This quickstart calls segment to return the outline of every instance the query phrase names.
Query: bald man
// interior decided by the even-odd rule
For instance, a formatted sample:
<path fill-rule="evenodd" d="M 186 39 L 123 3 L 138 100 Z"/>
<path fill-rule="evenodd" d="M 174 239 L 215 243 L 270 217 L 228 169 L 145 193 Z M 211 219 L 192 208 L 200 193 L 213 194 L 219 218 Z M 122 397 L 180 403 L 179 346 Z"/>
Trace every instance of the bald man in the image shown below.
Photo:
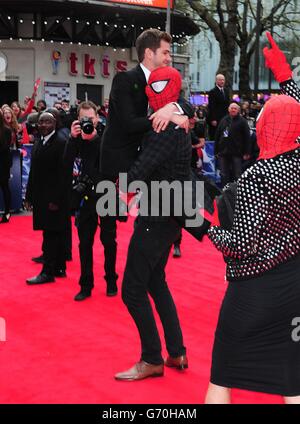
<path fill-rule="evenodd" d="M 226 81 L 223 74 L 216 74 L 215 87 L 209 92 L 208 105 L 208 116 L 209 132 L 209 136 L 210 140 L 215 140 L 215 135 L 216 129 L 218 125 L 221 120 L 227 113 L 230 101 L 229 90 L 225 86 Z"/>
<path fill-rule="evenodd" d="M 231 181 L 236 181 L 242 173 L 242 168 L 243 160 L 248 160 L 250 157 L 251 148 L 250 137 L 250 131 L 248 123 L 245 118 L 240 115 L 240 106 L 234 102 L 229 105 L 228 114 L 221 121 L 218 126 L 215 136 L 215 153 L 218 157 L 221 176 L 221 182 L 222 188 Z"/>
<path fill-rule="evenodd" d="M 38 123 L 39 138 L 34 145 L 32 151 L 30 171 L 25 200 L 25 207 L 29 210 L 33 210 L 33 230 L 43 230 L 44 265 L 39 275 L 26 280 L 27 284 L 32 285 L 54 282 L 56 277 L 66 277 L 66 271 L 64 236 L 67 223 L 68 211 L 68 207 L 65 169 L 63 163 L 63 156 L 65 144 L 64 140 L 57 136 L 56 127 L 56 120 L 53 114 L 48 112 L 44 112 L 39 116 Z"/>

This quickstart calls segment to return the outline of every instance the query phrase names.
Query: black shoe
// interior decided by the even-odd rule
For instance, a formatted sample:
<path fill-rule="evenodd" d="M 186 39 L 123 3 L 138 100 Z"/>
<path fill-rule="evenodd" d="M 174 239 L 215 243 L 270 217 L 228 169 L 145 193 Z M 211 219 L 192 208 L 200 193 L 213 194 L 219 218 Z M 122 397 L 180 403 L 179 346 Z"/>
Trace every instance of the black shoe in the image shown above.
<path fill-rule="evenodd" d="M 36 263 L 44 264 L 44 259 L 43 255 L 38 256 L 40 257 L 33 257 L 32 260 L 33 261 Z"/>
<path fill-rule="evenodd" d="M 26 280 L 26 282 L 28 285 L 32 285 L 48 283 L 55 282 L 55 281 L 54 277 L 45 273 L 41 272 L 40 274 L 32 278 Z"/>
<path fill-rule="evenodd" d="M 177 245 L 174 246 L 173 257 L 176 258 L 180 258 L 181 256 L 181 254 L 180 247 Z"/>
<path fill-rule="evenodd" d="M 11 217 L 10 213 L 5 214 L 3 215 L 1 220 L 0 223 L 8 223 L 10 219 L 10 215 Z"/>
<path fill-rule="evenodd" d="M 91 291 L 89 290 L 81 290 L 74 298 L 75 301 L 82 301 L 86 299 L 86 298 L 91 296 Z"/>
<path fill-rule="evenodd" d="M 116 284 L 115 282 L 113 283 L 107 283 L 106 295 L 109 297 L 112 297 L 117 295 L 118 291 L 118 289 Z"/>
<path fill-rule="evenodd" d="M 66 270 L 64 269 L 60 269 L 54 272 L 54 276 L 59 278 L 63 278 L 67 277 Z"/>

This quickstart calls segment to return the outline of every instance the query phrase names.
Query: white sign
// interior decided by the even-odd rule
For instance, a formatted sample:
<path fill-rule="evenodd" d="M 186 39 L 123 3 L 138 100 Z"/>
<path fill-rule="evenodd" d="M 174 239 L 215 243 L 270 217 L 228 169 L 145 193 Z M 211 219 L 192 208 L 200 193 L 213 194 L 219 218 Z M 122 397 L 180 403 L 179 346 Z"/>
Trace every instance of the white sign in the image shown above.
<path fill-rule="evenodd" d="M 45 82 L 44 84 L 44 88 L 45 100 L 48 107 L 52 107 L 56 101 L 61 101 L 65 99 L 70 101 L 70 85 L 69 83 L 49 82 Z"/>
<path fill-rule="evenodd" d="M 7 67 L 7 59 L 6 55 L 2 52 L 0 50 L 0 80 L 6 80 L 6 76 L 5 72 Z"/>

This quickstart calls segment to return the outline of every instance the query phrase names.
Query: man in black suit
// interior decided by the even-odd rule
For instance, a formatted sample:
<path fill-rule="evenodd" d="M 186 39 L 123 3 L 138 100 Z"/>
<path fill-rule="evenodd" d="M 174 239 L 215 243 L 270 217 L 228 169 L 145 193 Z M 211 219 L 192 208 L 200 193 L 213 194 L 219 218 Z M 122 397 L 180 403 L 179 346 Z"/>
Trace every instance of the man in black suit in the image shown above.
<path fill-rule="evenodd" d="M 208 114 L 209 130 L 209 134 L 210 140 L 215 140 L 215 135 L 216 129 L 219 123 L 224 116 L 227 115 L 228 109 L 230 102 L 229 90 L 225 86 L 225 76 L 219 73 L 216 77 L 216 86 L 209 92 L 208 105 L 209 110 Z"/>
<path fill-rule="evenodd" d="M 36 142 L 33 148 L 32 153 L 31 165 L 28 184 L 27 186 L 25 207 L 30 210 L 33 209 L 33 226 L 34 230 L 43 230 L 44 264 L 41 273 L 35 277 L 26 280 L 27 284 L 31 285 L 47 283 L 56 281 L 54 277 L 65 277 L 66 264 L 65 245 L 64 239 L 69 210 L 66 192 L 67 188 L 66 183 L 65 168 L 63 164 L 63 157 L 65 145 L 65 141 L 57 136 L 56 127 L 56 120 L 53 114 L 49 112 L 43 112 L 40 116 L 38 122 L 38 126 L 41 137 Z"/>
<path fill-rule="evenodd" d="M 194 113 L 193 107 L 183 100 L 179 100 L 179 103 L 170 103 L 152 115 L 151 120 L 147 117 L 148 103 L 145 88 L 151 71 L 162 66 L 169 66 L 171 62 L 170 48 L 171 36 L 164 32 L 154 29 L 150 29 L 143 32 L 136 40 L 136 46 L 138 57 L 140 63 L 133 69 L 126 72 L 119 73 L 114 77 L 109 100 L 109 109 L 107 122 L 102 141 L 100 160 L 101 173 L 107 178 L 116 180 L 120 172 L 127 172 L 133 162 L 137 158 L 143 135 L 154 126 L 157 132 L 165 129 L 170 121 L 176 123 L 177 113 L 192 117 Z M 186 129 L 188 126 L 188 119 L 186 119 Z"/>
<path fill-rule="evenodd" d="M 182 370 L 188 367 L 188 362 L 181 329 L 176 307 L 166 281 L 165 270 L 172 244 L 178 238 L 180 231 L 180 225 L 164 210 L 167 205 L 173 210 L 178 201 L 178 192 L 172 196 L 156 203 L 151 194 L 152 183 L 165 182 L 171 183 L 175 182 L 180 185 L 181 191 L 184 181 L 190 180 L 191 143 L 189 137 L 183 129 L 177 127 L 174 123 L 170 123 L 165 130 L 158 133 L 152 130 L 148 132 L 143 139 L 141 153 L 130 169 L 127 175 L 128 184 L 138 180 L 144 182 L 148 187 L 141 199 L 141 213 L 129 245 L 126 265 L 122 287 L 122 298 L 138 329 L 141 342 L 141 358 L 131 369 L 115 374 L 116 380 L 135 381 L 151 377 L 163 376 L 164 370 L 164 365 Z M 181 88 L 181 78 L 179 73 L 176 69 L 169 67 L 160 67 L 151 72 L 147 88 L 147 95 L 151 106 L 155 111 L 169 102 L 176 100 Z M 162 357 L 160 339 L 149 297 L 151 295 L 163 326 L 167 350 L 169 355 L 165 363 Z M 180 200 L 182 195 L 180 190 Z"/>

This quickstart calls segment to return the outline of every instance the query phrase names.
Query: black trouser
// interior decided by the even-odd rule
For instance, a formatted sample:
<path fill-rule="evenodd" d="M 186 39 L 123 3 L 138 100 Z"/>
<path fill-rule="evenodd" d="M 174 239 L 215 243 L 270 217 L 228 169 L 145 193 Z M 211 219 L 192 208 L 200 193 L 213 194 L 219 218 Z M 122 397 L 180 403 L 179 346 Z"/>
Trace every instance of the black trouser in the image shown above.
<path fill-rule="evenodd" d="M 71 259 L 72 257 L 72 224 L 71 215 L 69 215 L 66 222 L 66 225 L 63 236 L 65 248 L 65 259 Z M 43 238 L 42 247 L 43 255 L 44 257 L 44 240 Z"/>
<path fill-rule="evenodd" d="M 212 126 L 214 125 L 209 124 L 209 140 L 211 141 L 215 141 L 215 135 L 218 124 L 217 126 Z"/>
<path fill-rule="evenodd" d="M 0 186 L 2 190 L 3 194 L 4 206 L 4 214 L 8 214 L 10 212 L 11 200 L 11 194 L 9 186 L 9 180 L 5 180 L 0 182 Z"/>
<path fill-rule="evenodd" d="M 221 183 L 222 187 L 223 187 L 227 184 L 232 181 L 232 177 L 235 182 L 241 175 L 242 173 L 242 158 L 240 157 L 228 156 L 220 156 L 218 160 L 219 162 L 220 171 L 221 177 Z"/>
<path fill-rule="evenodd" d="M 149 363 L 156 364 L 163 363 L 161 352 L 161 344 L 148 294 L 153 298 L 156 308 L 163 326 L 167 350 L 172 357 L 176 357 L 185 354 L 181 329 L 175 305 L 165 279 L 165 267 L 167 263 L 170 250 L 172 245 L 179 235 L 179 225 L 171 219 L 164 222 L 149 222 L 146 218 L 140 217 L 136 226 L 130 242 L 122 289 L 122 298 L 135 322 L 141 339 L 142 351 L 141 359 Z"/>
<path fill-rule="evenodd" d="M 69 215 L 68 218 L 66 227 L 65 238 L 65 249 L 66 259 L 71 259 L 72 257 L 72 226 L 71 215 Z"/>
<path fill-rule="evenodd" d="M 65 254 L 65 231 L 61 231 L 43 230 L 43 238 L 44 260 L 44 265 L 42 271 L 43 272 L 53 277 L 57 271 L 66 269 Z"/>
<path fill-rule="evenodd" d="M 178 238 L 175 240 L 174 245 L 175 246 L 179 247 L 181 243 L 182 239 L 182 230 L 180 227 L 180 232 Z"/>
<path fill-rule="evenodd" d="M 79 246 L 81 269 L 81 274 L 79 283 L 84 290 L 91 290 L 94 286 L 93 261 L 93 251 L 94 237 L 97 229 L 99 217 L 96 212 L 86 215 L 83 210 L 79 216 L 77 223 L 79 240 Z M 116 236 L 116 218 L 107 216 L 100 219 L 100 239 L 104 248 L 104 263 L 105 275 L 104 277 L 108 284 L 115 283 L 118 277 L 115 270 L 116 264 L 117 247 Z"/>

